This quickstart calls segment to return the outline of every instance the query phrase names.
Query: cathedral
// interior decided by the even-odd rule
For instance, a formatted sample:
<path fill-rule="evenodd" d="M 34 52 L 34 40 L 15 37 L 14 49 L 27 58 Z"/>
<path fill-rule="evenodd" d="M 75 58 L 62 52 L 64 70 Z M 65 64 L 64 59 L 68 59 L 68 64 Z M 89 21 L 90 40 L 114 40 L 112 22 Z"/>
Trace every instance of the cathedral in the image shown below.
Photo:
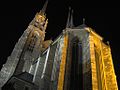
<path fill-rule="evenodd" d="M 103 37 L 102 37 L 96 33 L 93 29 L 85 25 L 84 21 L 83 19 L 83 24 L 76 27 L 74 26 L 73 21 L 73 11 L 70 7 L 69 10 L 68 17 L 66 27 L 62 32 L 54 41 L 50 40 L 45 40 L 45 35 L 48 22 L 48 20 L 45 12 L 47 7 L 48 1 L 46 1 L 42 9 L 37 13 L 24 32 L 16 44 L 11 54 L 8 58 L 6 62 L 3 66 L 0 72 L 0 90 L 118 90 L 117 82 L 113 64 L 112 59 L 111 51 L 110 47 L 109 42 L 105 43 L 103 41 Z"/>

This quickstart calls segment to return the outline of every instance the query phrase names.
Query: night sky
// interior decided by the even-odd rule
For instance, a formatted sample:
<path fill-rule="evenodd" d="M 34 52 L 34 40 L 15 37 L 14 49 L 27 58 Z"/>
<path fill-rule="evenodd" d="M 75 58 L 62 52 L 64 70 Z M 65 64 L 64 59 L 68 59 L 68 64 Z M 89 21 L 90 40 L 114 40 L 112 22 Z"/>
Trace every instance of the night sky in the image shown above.
<path fill-rule="evenodd" d="M 64 28 L 65 28 L 67 19 L 68 11 L 68 7 L 70 6 L 72 7 L 74 11 L 74 16 L 73 14 L 74 20 L 74 25 L 76 26 L 82 24 L 82 20 L 84 17 L 86 21 L 86 25 L 94 29 L 95 29 L 96 32 L 104 38 L 104 41 L 109 41 L 110 43 L 112 53 L 115 72 L 116 73 L 119 86 L 120 88 L 120 69 L 119 71 L 120 65 L 120 38 L 119 40 L 120 32 L 119 34 L 120 28 L 120 17 L 119 10 L 120 12 L 118 5 L 114 3 L 104 2 L 91 2 L 76 0 L 49 0 L 49 2 L 46 13 L 47 14 L 48 22 L 48 26 L 46 32 L 46 39 L 53 39 L 61 33 Z M 4 0 L 4 2 L 0 2 L 0 68 L 1 68 L 3 63 L 6 61 L 8 56 L 10 56 L 11 53 L 16 43 L 27 27 L 28 25 L 34 17 L 37 12 L 41 9 L 45 1 L 45 0 L 20 0 L 19 1 L 17 0 L 13 2 L 10 2 L 11 0 L 9 2 Z"/>

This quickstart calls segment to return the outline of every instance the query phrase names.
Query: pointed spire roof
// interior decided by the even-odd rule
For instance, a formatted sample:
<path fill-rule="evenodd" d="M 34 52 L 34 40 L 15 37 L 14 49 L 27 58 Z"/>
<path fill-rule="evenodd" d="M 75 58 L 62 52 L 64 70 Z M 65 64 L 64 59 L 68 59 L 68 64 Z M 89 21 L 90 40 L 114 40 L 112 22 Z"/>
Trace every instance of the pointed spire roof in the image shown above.
<path fill-rule="evenodd" d="M 68 17 L 66 25 L 66 28 L 70 27 L 69 26 L 70 19 L 70 15 L 71 7 L 69 7 Z"/>
<path fill-rule="evenodd" d="M 73 9 L 72 11 L 71 7 L 69 7 L 68 17 L 66 25 L 66 28 L 72 28 L 74 26 L 73 21 Z"/>
<path fill-rule="evenodd" d="M 74 26 L 73 21 L 73 8 L 71 12 L 70 24 L 70 28 L 72 28 Z"/>
<path fill-rule="evenodd" d="M 40 11 L 39 13 L 44 15 L 45 14 L 48 3 L 48 0 L 46 0 L 46 1 L 43 7 Z"/>

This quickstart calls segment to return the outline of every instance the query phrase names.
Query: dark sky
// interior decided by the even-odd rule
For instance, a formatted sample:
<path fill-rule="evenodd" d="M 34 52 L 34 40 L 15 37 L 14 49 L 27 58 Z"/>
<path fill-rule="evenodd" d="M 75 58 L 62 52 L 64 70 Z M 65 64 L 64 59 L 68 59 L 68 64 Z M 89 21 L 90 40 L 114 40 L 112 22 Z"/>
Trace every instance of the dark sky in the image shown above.
<path fill-rule="evenodd" d="M 86 20 L 86 25 L 91 27 L 99 34 L 103 37 L 105 41 L 109 41 L 110 43 L 111 48 L 113 57 L 113 61 L 115 69 L 115 74 L 116 72 L 118 82 L 120 88 L 120 69 L 119 71 L 120 65 L 120 42 L 119 38 L 120 34 L 119 35 L 120 27 L 119 29 L 120 23 L 120 19 L 119 8 L 117 4 L 112 2 L 100 2 L 96 0 L 98 2 L 91 2 L 76 0 L 49 0 L 49 2 L 46 13 L 49 20 L 48 27 L 46 31 L 46 39 L 54 38 L 61 33 L 63 28 L 64 29 L 66 25 L 68 10 L 68 6 L 71 6 L 74 10 L 74 16 L 73 14 L 74 20 L 74 25 L 76 26 L 82 24 L 82 18 L 85 18 Z M 15 44 L 23 33 L 25 29 L 26 29 L 28 25 L 34 17 L 37 12 L 41 9 L 45 1 L 46 0 L 21 0 L 17 0 L 13 2 L 10 2 L 12 0 L 7 1 L 7 0 L 3 2 L 0 2 L 1 6 L 0 4 L 0 68 L 4 62 L 5 64 L 5 62 L 7 58 L 11 53 L 13 49 Z M 90 1 L 92 0 L 88 0 Z"/>

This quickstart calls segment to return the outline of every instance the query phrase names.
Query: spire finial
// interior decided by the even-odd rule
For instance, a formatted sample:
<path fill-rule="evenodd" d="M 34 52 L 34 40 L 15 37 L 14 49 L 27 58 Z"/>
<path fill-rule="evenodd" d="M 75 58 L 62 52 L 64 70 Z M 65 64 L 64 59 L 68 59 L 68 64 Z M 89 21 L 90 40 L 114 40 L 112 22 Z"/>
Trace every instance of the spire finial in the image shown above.
<path fill-rule="evenodd" d="M 73 22 L 73 9 L 72 9 L 71 13 L 70 24 L 71 29 L 74 25 Z"/>
<path fill-rule="evenodd" d="M 85 18 L 83 18 L 83 25 L 85 25 Z"/>
<path fill-rule="evenodd" d="M 110 45 L 109 41 L 105 42 L 109 45 Z"/>
<path fill-rule="evenodd" d="M 69 7 L 68 17 L 66 25 L 66 28 L 70 27 L 69 26 L 70 19 L 70 15 L 71 7 Z"/>
<path fill-rule="evenodd" d="M 72 11 L 71 7 L 69 7 L 68 19 L 67 20 L 66 28 L 72 28 L 74 26 L 73 23 L 73 9 Z"/>
<path fill-rule="evenodd" d="M 46 9 L 48 4 L 48 0 L 46 0 L 46 1 L 43 7 L 40 11 L 41 14 L 45 14 Z"/>

